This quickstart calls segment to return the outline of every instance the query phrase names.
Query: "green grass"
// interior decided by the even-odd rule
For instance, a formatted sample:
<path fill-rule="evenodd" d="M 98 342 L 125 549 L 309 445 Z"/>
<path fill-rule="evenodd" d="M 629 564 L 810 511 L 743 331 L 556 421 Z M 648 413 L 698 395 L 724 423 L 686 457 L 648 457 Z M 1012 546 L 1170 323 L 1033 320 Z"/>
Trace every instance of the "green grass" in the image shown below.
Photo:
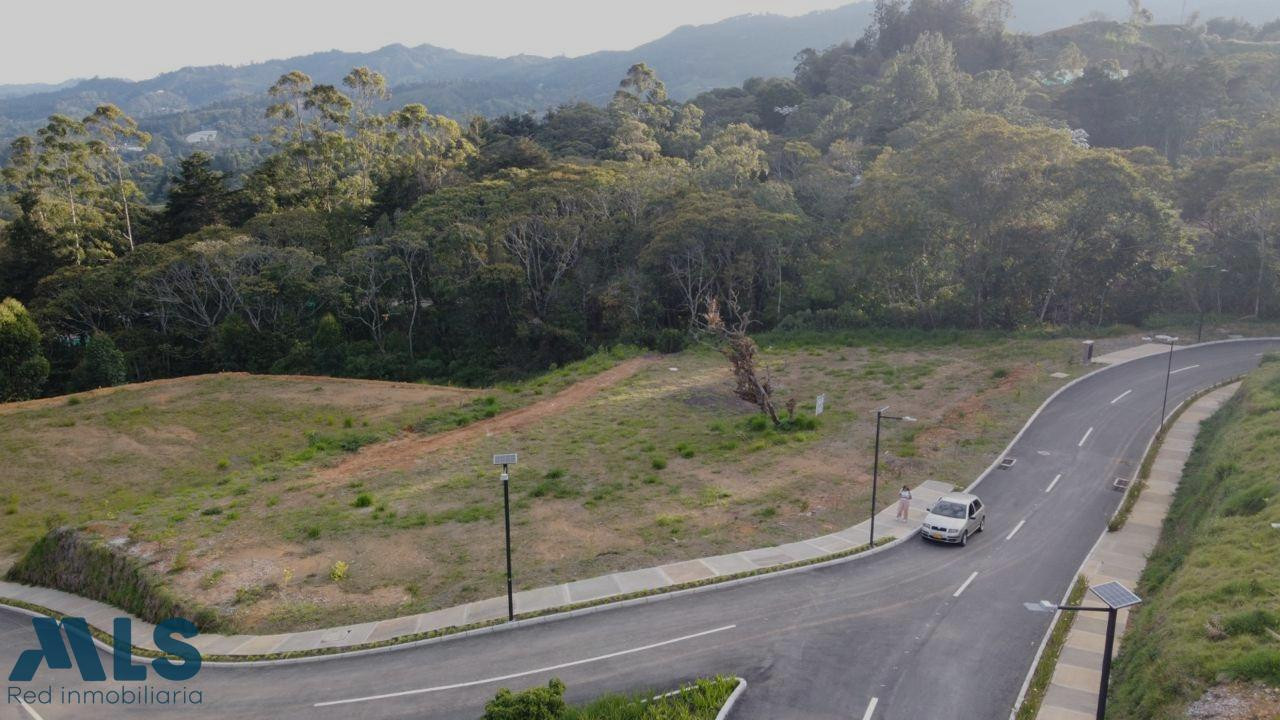
<path fill-rule="evenodd" d="M 699 679 L 692 684 L 670 693 L 607 694 L 581 706 L 568 706 L 563 699 L 565 684 L 554 678 L 545 686 L 538 686 L 514 693 L 504 687 L 486 706 L 483 720 L 713 720 L 739 683 L 736 678 L 717 677 L 709 679 Z"/>
<path fill-rule="evenodd" d="M 1111 704 L 1114 718 L 1172 717 L 1216 682 L 1257 681 L 1280 686 L 1280 644 L 1266 630 L 1279 631 L 1276 612 L 1280 605 L 1280 534 L 1269 525 L 1280 520 L 1280 466 L 1280 362 L 1269 356 L 1260 369 L 1247 378 L 1240 393 L 1203 424 L 1157 544 L 1140 581 L 1137 593 L 1147 601 L 1133 616 L 1116 665 Z"/>
<path fill-rule="evenodd" d="M 254 503 L 267 484 L 306 476 L 316 465 L 392 435 L 429 407 L 448 407 L 467 402 L 467 394 L 454 390 L 369 383 L 387 395 L 366 399 L 352 382 L 229 375 L 124 387 L 110 393 L 73 396 L 64 401 L 0 409 L 0 451 L 7 459 L 0 473 L 0 498 L 20 498 L 4 504 L 16 512 L 0 512 L 0 557 L 22 553 L 52 524 L 94 521 L 107 525 L 127 523 L 134 539 L 162 541 L 186 533 L 207 531 L 195 522 Z"/>

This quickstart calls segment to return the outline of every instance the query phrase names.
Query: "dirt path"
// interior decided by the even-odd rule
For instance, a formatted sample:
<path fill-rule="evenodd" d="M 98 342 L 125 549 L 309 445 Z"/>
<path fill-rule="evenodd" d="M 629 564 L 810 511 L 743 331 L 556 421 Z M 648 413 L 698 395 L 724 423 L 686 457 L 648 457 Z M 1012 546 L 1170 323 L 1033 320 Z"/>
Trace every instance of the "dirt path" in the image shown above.
<path fill-rule="evenodd" d="M 441 448 L 459 445 L 484 437 L 521 428 L 571 408 L 600 392 L 630 377 L 643 368 L 657 361 L 651 357 L 639 357 L 627 360 L 610 369 L 571 385 L 550 397 L 521 408 L 453 430 L 427 435 L 407 435 L 363 448 L 336 465 L 319 471 L 311 479 L 321 483 L 350 479 L 355 475 L 374 470 L 380 471 L 412 468 L 422 456 Z"/>

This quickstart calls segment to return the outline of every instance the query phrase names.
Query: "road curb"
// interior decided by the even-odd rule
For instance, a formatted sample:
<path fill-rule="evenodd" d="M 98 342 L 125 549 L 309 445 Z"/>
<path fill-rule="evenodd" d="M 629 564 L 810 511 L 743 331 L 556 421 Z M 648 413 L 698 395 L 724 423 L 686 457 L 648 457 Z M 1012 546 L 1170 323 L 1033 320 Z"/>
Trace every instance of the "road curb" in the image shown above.
<path fill-rule="evenodd" d="M 716 716 L 715 720 L 726 720 L 730 717 L 730 713 L 740 697 L 745 692 L 747 685 L 747 681 L 741 677 L 734 677 L 739 683 L 727 699 L 719 712 Z"/>

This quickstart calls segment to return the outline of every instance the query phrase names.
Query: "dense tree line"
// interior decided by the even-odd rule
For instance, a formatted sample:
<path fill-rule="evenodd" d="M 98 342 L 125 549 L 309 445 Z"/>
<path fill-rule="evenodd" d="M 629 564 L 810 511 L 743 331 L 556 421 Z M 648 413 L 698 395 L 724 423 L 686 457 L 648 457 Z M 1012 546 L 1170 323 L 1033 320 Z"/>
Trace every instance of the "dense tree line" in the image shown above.
<path fill-rule="evenodd" d="M 290 72 L 270 87 L 272 133 L 261 138 L 260 160 L 239 175 L 194 152 L 168 181 L 164 205 L 143 203 L 139 185 L 150 181 L 146 134 L 109 104 L 80 120 L 55 115 L 35 136 L 17 139 L 7 157 L 0 234 L 0 295 L 14 297 L 0 321 L 29 350 L 33 330 L 50 364 L 45 391 L 220 369 L 482 382 L 569 361 L 601 345 L 627 341 L 665 350 L 681 348 L 714 297 L 762 328 L 889 326 L 1004 328 L 1139 322 L 1155 309 L 1198 310 L 1273 317 L 1279 309 L 1276 239 L 1280 234 L 1280 89 L 1274 55 L 1145 65 L 1125 74 L 1112 62 L 1066 49 L 1047 68 L 1030 56 L 1028 39 L 1004 31 L 1004 4 L 946 0 L 880 0 L 873 25 L 859 42 L 800 54 L 794 78 L 757 79 L 675 103 L 652 67 L 633 66 L 606 107 L 581 104 L 460 124 L 414 103 L 385 113 L 389 92 L 381 75 L 358 67 L 336 87 Z"/>

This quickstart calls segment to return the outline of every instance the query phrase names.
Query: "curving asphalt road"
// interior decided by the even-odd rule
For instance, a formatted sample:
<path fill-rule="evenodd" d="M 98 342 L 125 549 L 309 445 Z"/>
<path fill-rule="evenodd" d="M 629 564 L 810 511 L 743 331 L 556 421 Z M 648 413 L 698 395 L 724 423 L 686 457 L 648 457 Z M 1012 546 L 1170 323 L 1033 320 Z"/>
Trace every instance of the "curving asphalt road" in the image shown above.
<path fill-rule="evenodd" d="M 86 717 L 383 718 L 476 718 L 498 687 L 524 688 L 558 676 L 567 682 L 571 701 L 582 701 L 606 691 L 666 690 L 698 676 L 721 673 L 744 676 L 750 684 L 734 714 L 736 720 L 859 718 L 981 720 L 1007 718 L 1052 616 L 1025 611 L 1023 602 L 1062 597 L 1122 496 L 1110 487 L 1114 477 L 1132 477 L 1158 422 L 1167 358 L 1161 354 L 1097 371 L 1064 390 L 1033 419 L 1007 454 L 1018 459 L 1012 469 L 992 471 L 977 490 L 990 509 L 986 530 L 961 549 L 913 540 L 873 556 L 718 589 L 497 632 L 360 657 L 336 657 L 309 663 L 246 668 L 207 667 L 185 685 L 151 679 L 152 687 L 185 687 L 203 692 L 202 707 L 138 708 L 32 706 L 45 720 Z M 1197 390 L 1253 369 L 1263 351 L 1280 349 L 1280 340 L 1251 340 L 1194 346 L 1174 352 L 1169 407 Z M 19 651 L 34 644 L 29 618 L 0 611 L 0 668 L 11 668 Z M 29 688 L 86 687 L 73 672 L 43 669 Z M 0 702 L 0 718 L 30 719 L 27 709 Z"/>

